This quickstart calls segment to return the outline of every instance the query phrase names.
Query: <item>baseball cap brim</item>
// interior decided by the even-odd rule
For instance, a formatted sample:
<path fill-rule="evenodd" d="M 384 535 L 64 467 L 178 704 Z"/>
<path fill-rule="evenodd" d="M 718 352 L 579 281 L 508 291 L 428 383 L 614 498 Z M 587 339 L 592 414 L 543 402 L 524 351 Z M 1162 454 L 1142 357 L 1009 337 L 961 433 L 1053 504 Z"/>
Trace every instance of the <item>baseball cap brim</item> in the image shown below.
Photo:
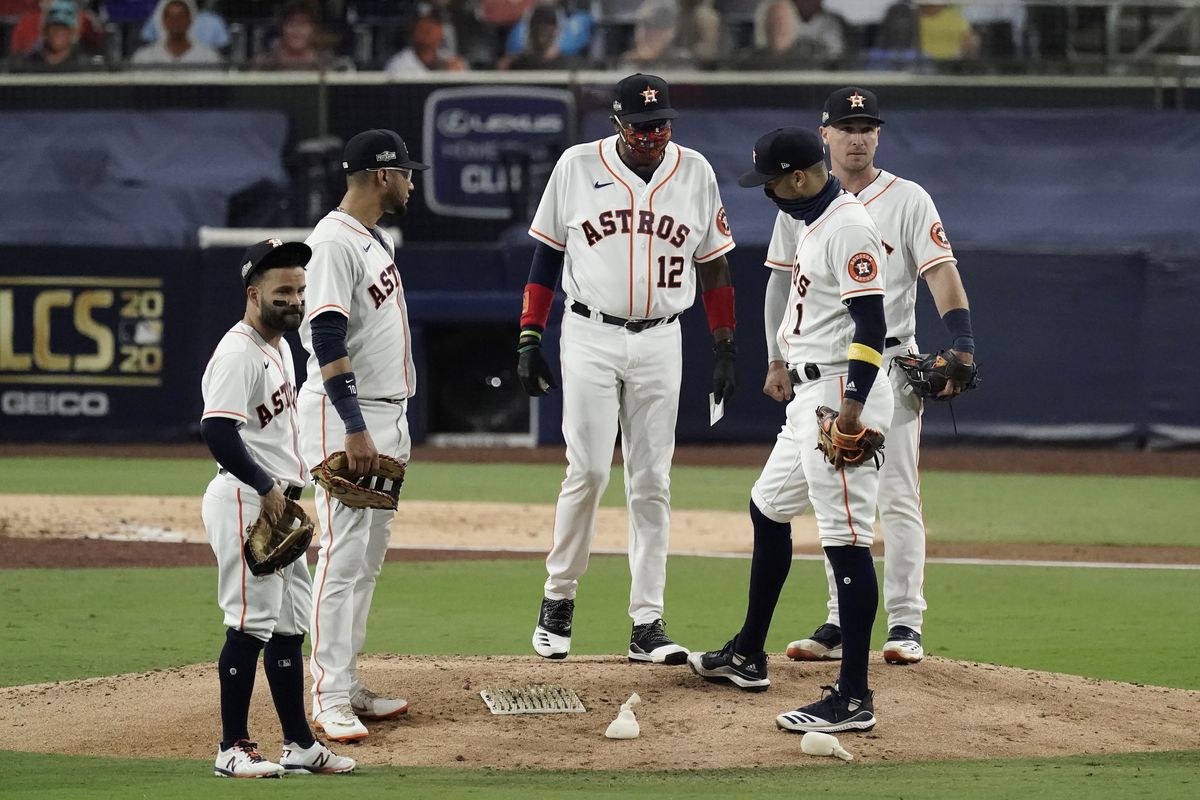
<path fill-rule="evenodd" d="M 255 266 L 255 269 L 285 266 L 306 266 L 312 256 L 311 248 L 303 242 L 287 242 L 269 251 Z"/>
<path fill-rule="evenodd" d="M 673 108 L 660 108 L 656 110 L 639 111 L 625 115 L 618 114 L 618 118 L 624 123 L 633 124 L 663 119 L 670 120 L 677 118 L 678 114 Z"/>
<path fill-rule="evenodd" d="M 823 123 L 823 127 L 825 127 L 843 121 L 851 119 L 867 119 L 881 125 L 885 122 L 880 117 L 865 113 L 860 114 L 848 114 Z"/>
<path fill-rule="evenodd" d="M 784 173 L 769 174 L 765 174 L 756 170 L 752 170 L 745 173 L 737 179 L 738 185 L 744 188 L 750 188 L 763 185 Z"/>

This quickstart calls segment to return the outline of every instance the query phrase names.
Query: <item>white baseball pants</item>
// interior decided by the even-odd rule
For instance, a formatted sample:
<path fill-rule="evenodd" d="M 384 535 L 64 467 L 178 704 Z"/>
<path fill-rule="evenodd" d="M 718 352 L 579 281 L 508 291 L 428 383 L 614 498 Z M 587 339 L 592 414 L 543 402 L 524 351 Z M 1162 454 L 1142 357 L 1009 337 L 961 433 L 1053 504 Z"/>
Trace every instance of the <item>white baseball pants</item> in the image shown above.
<path fill-rule="evenodd" d="M 629 517 L 629 557 L 631 584 L 628 612 L 635 625 L 651 622 L 663 615 L 670 514 L 670 469 L 674 452 L 682 363 L 680 327 L 676 321 L 633 333 L 621 327 L 597 321 L 568 311 L 564 316 L 560 349 L 563 399 L 563 432 L 567 449 L 568 466 L 557 504 L 552 548 L 546 560 L 548 576 L 543 593 L 550 599 L 573 599 L 588 564 L 598 506 L 609 479 L 614 444 L 619 424 L 625 467 L 625 487 Z"/>
<path fill-rule="evenodd" d="M 313 579 L 310 670 L 313 678 L 313 716 L 331 707 L 348 703 L 358 684 L 356 659 L 365 641 L 367 620 L 376 583 L 386 554 L 394 511 L 350 508 L 328 497 L 319 484 L 316 489 L 316 507 L 320 533 L 318 562 Z M 301 391 L 298 412 L 302 456 L 309 470 L 332 453 L 344 449 L 345 428 L 335 409 L 324 394 Z M 407 462 L 412 451 L 405 411 L 407 405 L 360 399 L 360 408 L 378 452 Z"/>

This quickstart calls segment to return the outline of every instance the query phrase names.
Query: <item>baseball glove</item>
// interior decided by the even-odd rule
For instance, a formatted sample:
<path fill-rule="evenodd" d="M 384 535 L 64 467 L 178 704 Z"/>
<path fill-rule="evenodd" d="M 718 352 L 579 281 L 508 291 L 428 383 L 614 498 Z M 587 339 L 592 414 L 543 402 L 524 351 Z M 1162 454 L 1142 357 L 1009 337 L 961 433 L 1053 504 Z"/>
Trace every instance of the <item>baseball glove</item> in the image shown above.
<path fill-rule="evenodd" d="M 349 461 L 344 451 L 337 451 L 311 470 L 314 480 L 324 488 L 331 497 L 350 507 L 357 508 L 396 509 L 406 470 L 405 463 L 385 455 L 379 455 L 378 472 L 361 477 L 352 477 L 349 472 Z"/>
<path fill-rule="evenodd" d="M 861 465 L 869 460 L 873 461 L 877 470 L 883 463 L 884 436 L 880 431 L 867 427 L 853 435 L 844 434 L 839 429 L 836 422 L 839 412 L 827 406 L 821 406 L 816 409 L 818 425 L 817 449 L 821 451 L 828 462 L 837 470 Z"/>
<path fill-rule="evenodd" d="M 287 566 L 303 556 L 311 541 L 315 526 L 299 504 L 289 499 L 285 501 L 285 508 L 278 521 L 273 524 L 265 513 L 247 527 L 245 543 L 243 549 L 245 560 L 252 573 L 257 576 L 267 575 Z"/>
<path fill-rule="evenodd" d="M 975 388 L 980 382 L 977 364 L 967 364 L 959 360 L 951 349 L 932 354 L 920 354 L 900 355 L 893 357 L 893 363 L 903 370 L 912 392 L 922 398 L 939 401 L 952 399 L 955 395 Z M 952 380 L 958 388 L 954 395 L 938 396 Z"/>

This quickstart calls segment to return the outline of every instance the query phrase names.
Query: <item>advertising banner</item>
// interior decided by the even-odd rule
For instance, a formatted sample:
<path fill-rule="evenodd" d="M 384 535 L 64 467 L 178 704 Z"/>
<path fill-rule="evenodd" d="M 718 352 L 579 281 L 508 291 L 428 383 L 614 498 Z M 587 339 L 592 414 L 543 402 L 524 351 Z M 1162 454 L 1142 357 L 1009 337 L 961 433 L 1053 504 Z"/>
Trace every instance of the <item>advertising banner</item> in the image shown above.
<path fill-rule="evenodd" d="M 421 181 L 428 207 L 437 214 L 480 219 L 528 219 L 556 159 L 566 147 L 574 143 L 574 100 L 567 90 L 513 86 L 440 89 L 429 94 L 424 110 L 423 160 L 433 167 Z"/>
<path fill-rule="evenodd" d="M 128 434 L 142 440 L 181 438 L 196 410 L 189 394 L 198 394 L 198 376 L 187 375 L 193 348 L 187 345 L 187 297 L 197 297 L 195 269 L 184 268 L 176 251 L 164 266 L 163 251 L 103 250 L 48 248 L 10 248 L 1 253 L 7 274 L 0 274 L 0 415 L 4 439 L 116 439 Z"/>

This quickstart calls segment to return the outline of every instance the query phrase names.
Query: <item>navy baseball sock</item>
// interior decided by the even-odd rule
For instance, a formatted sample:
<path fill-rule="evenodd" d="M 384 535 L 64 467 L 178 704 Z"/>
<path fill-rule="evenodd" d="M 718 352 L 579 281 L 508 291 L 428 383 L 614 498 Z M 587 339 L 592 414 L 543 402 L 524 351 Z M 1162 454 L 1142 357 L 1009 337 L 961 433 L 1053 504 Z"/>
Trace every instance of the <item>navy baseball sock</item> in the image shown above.
<path fill-rule="evenodd" d="M 274 634 L 266 644 L 264 655 L 264 667 L 274 703 L 282 728 L 284 739 L 305 748 L 312 745 L 314 738 L 305 715 L 303 663 L 301 647 L 304 638 L 303 634 L 291 635 Z"/>
<path fill-rule="evenodd" d="M 841 666 L 838 687 L 843 696 L 853 699 L 863 699 L 868 688 L 868 662 L 871 630 L 876 616 L 878 603 L 878 585 L 870 551 L 867 547 L 847 546 L 823 548 L 835 573 L 843 641 Z"/>
<path fill-rule="evenodd" d="M 792 555 L 791 524 L 775 522 L 766 517 L 751 499 L 749 510 L 754 530 L 754 541 L 747 611 L 744 623 L 735 643 L 735 652 L 743 656 L 750 656 L 762 651 L 777 602 L 790 570 Z"/>
<path fill-rule="evenodd" d="M 227 627 L 225 643 L 220 654 L 218 665 L 220 688 L 220 704 L 223 738 L 220 749 L 227 749 L 237 741 L 249 738 L 248 727 L 248 713 L 254 685 L 258 658 L 264 644 L 260 639 Z"/>

